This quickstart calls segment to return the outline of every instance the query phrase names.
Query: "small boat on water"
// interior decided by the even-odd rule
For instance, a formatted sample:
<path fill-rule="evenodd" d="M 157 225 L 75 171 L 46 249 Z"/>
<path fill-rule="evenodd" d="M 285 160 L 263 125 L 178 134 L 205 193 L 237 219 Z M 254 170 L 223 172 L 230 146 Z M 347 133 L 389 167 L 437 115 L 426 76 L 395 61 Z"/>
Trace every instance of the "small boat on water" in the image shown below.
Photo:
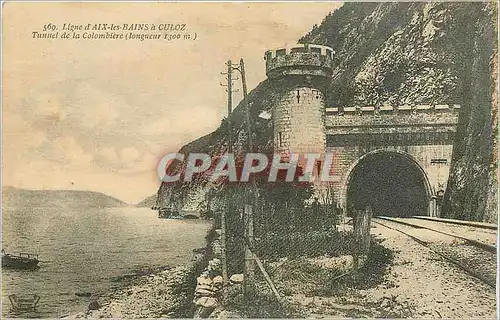
<path fill-rule="evenodd" d="M 26 253 L 13 254 L 5 253 L 4 249 L 0 252 L 3 254 L 1 256 L 2 268 L 29 269 L 34 269 L 38 267 L 39 260 L 38 259 L 38 255 L 34 254 Z"/>
<path fill-rule="evenodd" d="M 11 312 L 14 313 L 20 313 L 25 312 L 36 311 L 36 308 L 38 303 L 41 297 L 35 294 L 26 295 L 22 296 L 14 294 L 12 294 L 8 296 L 11 304 Z"/>

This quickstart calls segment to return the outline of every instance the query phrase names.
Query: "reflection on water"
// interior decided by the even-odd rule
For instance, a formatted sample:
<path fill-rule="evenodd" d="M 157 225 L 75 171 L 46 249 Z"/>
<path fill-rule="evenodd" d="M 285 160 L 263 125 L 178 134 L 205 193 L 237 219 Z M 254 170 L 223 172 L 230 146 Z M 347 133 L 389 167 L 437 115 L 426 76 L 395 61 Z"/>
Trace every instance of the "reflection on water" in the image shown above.
<path fill-rule="evenodd" d="M 39 317 L 58 317 L 65 314 L 84 311 L 89 302 L 89 298 L 77 296 L 77 293 L 104 293 L 122 284 L 119 280 L 140 272 L 164 266 L 173 266 L 188 263 L 192 256 L 192 250 L 203 246 L 205 236 L 209 228 L 209 222 L 194 220 L 172 220 L 158 219 L 155 212 L 144 208 L 115 208 L 109 209 L 87 208 L 76 209 L 60 208 L 39 208 L 7 209 L 2 212 L 2 237 L 3 247 L 9 253 L 26 252 L 38 253 L 41 261 L 37 271 L 2 270 L 2 301 L 3 305 L 2 312 L 4 316 L 8 314 L 10 304 L 7 296 L 14 293 L 21 294 L 35 293 L 41 296 L 38 311 Z"/>

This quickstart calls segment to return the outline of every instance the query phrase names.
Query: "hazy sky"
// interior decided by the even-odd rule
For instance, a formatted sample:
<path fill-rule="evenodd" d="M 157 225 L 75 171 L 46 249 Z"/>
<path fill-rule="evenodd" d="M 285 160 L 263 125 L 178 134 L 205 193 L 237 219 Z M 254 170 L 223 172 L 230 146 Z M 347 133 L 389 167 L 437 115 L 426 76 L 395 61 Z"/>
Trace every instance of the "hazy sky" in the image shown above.
<path fill-rule="evenodd" d="M 225 60 L 245 58 L 249 91 L 266 77 L 263 57 L 265 50 L 293 44 L 331 11 L 339 7 L 341 3 L 310 3 L 8 3 L 4 3 L 3 20 L 3 184 L 25 188 L 75 189 L 100 191 L 133 204 L 155 193 L 159 184 L 156 174 L 157 161 L 166 153 L 176 151 L 184 144 L 216 129 L 226 112 L 226 94 L 219 84 L 224 81 Z M 108 23 L 122 24 L 145 23 L 185 23 L 187 31 L 198 34 L 195 41 L 174 41 L 32 39 L 32 31 L 39 31 L 49 22 L 61 28 L 63 23 L 81 24 Z M 235 94 L 235 106 L 241 95 Z"/>

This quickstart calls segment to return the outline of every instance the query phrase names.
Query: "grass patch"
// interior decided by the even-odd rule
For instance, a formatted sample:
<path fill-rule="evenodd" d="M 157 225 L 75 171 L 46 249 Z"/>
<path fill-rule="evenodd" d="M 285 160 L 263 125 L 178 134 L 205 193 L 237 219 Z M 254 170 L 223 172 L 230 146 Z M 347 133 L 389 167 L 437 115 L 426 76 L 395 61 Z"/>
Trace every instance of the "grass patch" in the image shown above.
<path fill-rule="evenodd" d="M 273 262 L 267 264 L 266 268 L 280 291 L 285 295 L 304 294 L 307 296 L 342 296 L 347 292 L 353 290 L 370 288 L 382 283 L 388 267 L 393 262 L 393 255 L 392 251 L 386 248 L 376 241 L 372 240 L 370 252 L 363 266 L 357 270 L 349 272 L 342 268 L 326 268 L 318 265 L 309 260 L 305 257 L 289 259 L 283 259 Z"/>
<path fill-rule="evenodd" d="M 355 271 L 349 271 L 348 264 L 354 241 L 353 234 L 349 232 L 321 231 L 323 232 L 295 233 L 283 235 L 271 235 L 259 243 L 260 255 L 265 261 L 265 267 L 282 296 L 303 295 L 307 297 L 338 297 L 339 301 L 349 298 L 356 290 L 374 287 L 383 282 L 388 266 L 392 264 L 394 253 L 372 238 L 371 248 L 368 256 L 363 266 Z M 256 269 L 256 285 L 255 296 L 252 301 L 244 301 L 242 295 L 236 295 L 228 302 L 228 306 L 239 314 L 249 318 L 296 318 L 305 316 L 306 309 L 296 302 L 291 302 L 278 303 L 259 271 Z"/>
<path fill-rule="evenodd" d="M 356 289 L 365 289 L 370 288 L 382 283 L 388 267 L 392 264 L 394 256 L 393 252 L 389 249 L 381 245 L 379 241 L 377 241 L 372 238 L 370 252 L 364 265 L 354 273 L 352 277 L 346 278 L 346 283 L 344 284 Z"/>
<path fill-rule="evenodd" d="M 257 244 L 257 251 L 260 257 L 267 259 L 278 259 L 282 257 L 294 258 L 305 257 L 313 257 L 325 255 L 336 256 L 350 254 L 354 245 L 354 236 L 352 232 L 338 231 L 332 229 L 330 230 L 300 232 L 278 233 L 271 233 L 263 236 Z"/>
<path fill-rule="evenodd" d="M 227 309 L 235 312 L 245 318 L 292 318 L 303 317 L 298 307 L 286 301 L 279 303 L 276 298 L 272 293 L 266 283 L 261 279 L 257 279 L 255 286 L 255 295 L 251 301 L 244 300 L 241 294 L 233 296 L 229 301 L 228 299 Z"/>
<path fill-rule="evenodd" d="M 393 258 L 393 254 L 391 250 L 386 248 L 372 239 L 372 242 L 369 254 L 363 266 L 360 268 L 339 278 L 340 272 L 332 272 L 330 276 L 324 277 L 318 286 L 308 294 L 320 296 L 341 296 L 351 290 L 356 290 L 372 288 L 382 283 L 387 270 L 388 266 L 392 264 Z"/>

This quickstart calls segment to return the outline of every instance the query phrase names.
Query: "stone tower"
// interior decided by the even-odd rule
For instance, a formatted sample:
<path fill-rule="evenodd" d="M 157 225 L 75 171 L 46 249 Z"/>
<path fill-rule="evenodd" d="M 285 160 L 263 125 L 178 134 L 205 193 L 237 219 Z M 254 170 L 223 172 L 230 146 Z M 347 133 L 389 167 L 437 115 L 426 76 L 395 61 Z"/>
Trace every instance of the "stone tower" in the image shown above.
<path fill-rule="evenodd" d="M 293 47 L 270 50 L 265 53 L 266 67 L 266 73 L 269 79 L 275 83 L 277 90 L 281 90 L 279 101 L 273 106 L 274 132 L 274 153 L 286 155 L 292 153 L 317 153 L 324 154 L 326 143 L 325 125 L 326 91 L 332 71 L 333 48 L 317 45 L 298 45 Z"/>

